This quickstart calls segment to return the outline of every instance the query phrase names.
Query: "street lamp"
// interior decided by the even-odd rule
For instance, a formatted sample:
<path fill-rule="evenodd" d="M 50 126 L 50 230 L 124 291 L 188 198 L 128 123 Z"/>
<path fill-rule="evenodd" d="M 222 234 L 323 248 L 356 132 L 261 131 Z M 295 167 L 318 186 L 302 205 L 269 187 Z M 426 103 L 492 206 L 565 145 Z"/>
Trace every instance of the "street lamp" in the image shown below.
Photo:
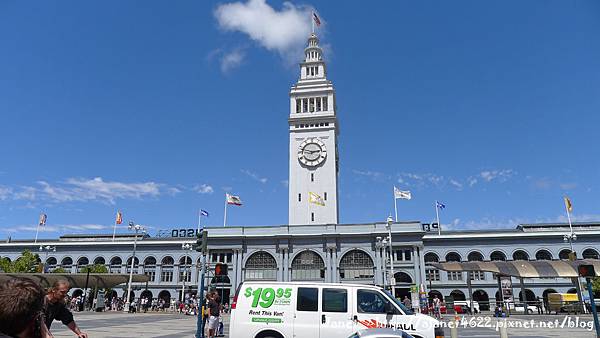
<path fill-rule="evenodd" d="M 392 225 L 395 222 L 390 214 L 387 219 L 386 226 L 386 227 L 388 231 L 388 240 L 390 255 L 390 287 L 392 295 L 395 297 L 394 286 L 395 286 L 394 267 L 393 251 L 392 246 L 392 235 L 391 231 Z"/>
<path fill-rule="evenodd" d="M 39 249 L 40 252 L 45 252 L 45 255 L 44 260 L 42 264 L 43 270 L 42 268 L 42 273 L 45 273 L 47 257 L 48 258 L 49 251 L 56 252 L 56 246 L 53 246 L 47 245 L 45 246 L 40 246 Z"/>
<path fill-rule="evenodd" d="M 133 273 L 135 258 L 137 243 L 138 232 L 146 233 L 146 229 L 142 226 L 138 224 L 134 224 L 134 222 L 130 220 L 128 227 L 129 231 L 135 231 L 134 244 L 133 249 L 133 253 L 131 261 L 131 265 L 130 270 L 128 286 L 127 295 L 126 299 L 127 299 L 124 309 L 125 312 L 129 312 L 130 304 L 130 296 L 132 283 Z"/>
<path fill-rule="evenodd" d="M 379 236 L 377 237 L 376 238 L 376 247 L 378 251 L 378 253 L 381 253 L 383 249 L 383 257 L 382 255 L 383 263 L 382 261 L 383 269 L 383 286 L 384 290 L 386 288 L 387 270 L 387 258 L 385 254 L 386 250 L 387 243 L 387 239 Z"/>
<path fill-rule="evenodd" d="M 185 293 L 185 283 L 187 275 L 188 272 L 186 268 L 187 264 L 187 257 L 186 255 L 186 260 L 184 263 L 183 274 L 179 274 L 182 276 L 182 287 L 181 302 L 183 303 L 185 299 L 184 295 Z M 194 250 L 193 246 L 189 243 L 186 243 L 182 244 L 182 250 L 188 251 L 192 251 Z M 181 269 L 181 264 L 180 267 Z"/>

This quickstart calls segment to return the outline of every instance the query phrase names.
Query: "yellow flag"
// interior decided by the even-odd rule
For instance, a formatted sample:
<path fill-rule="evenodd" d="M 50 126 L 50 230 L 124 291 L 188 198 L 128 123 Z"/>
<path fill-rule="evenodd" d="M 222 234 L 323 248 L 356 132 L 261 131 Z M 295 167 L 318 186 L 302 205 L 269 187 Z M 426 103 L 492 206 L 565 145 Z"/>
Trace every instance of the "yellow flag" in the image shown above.
<path fill-rule="evenodd" d="M 321 206 L 325 206 L 325 203 L 322 197 L 315 193 L 311 192 L 309 192 L 309 203 L 311 203 L 316 204 Z"/>
<path fill-rule="evenodd" d="M 572 212 L 573 208 L 572 209 L 572 204 L 569 198 L 565 196 L 564 199 L 565 204 L 566 208 L 569 211 L 567 212 Z"/>

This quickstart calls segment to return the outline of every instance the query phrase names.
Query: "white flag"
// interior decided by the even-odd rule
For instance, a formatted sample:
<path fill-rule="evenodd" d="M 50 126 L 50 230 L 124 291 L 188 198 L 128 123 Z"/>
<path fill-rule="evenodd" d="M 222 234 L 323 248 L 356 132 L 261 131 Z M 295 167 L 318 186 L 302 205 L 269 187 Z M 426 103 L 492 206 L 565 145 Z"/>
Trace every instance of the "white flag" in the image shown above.
<path fill-rule="evenodd" d="M 239 196 L 231 195 L 227 193 L 226 194 L 226 198 L 227 204 L 235 205 L 240 206 L 242 205 L 242 202 Z"/>
<path fill-rule="evenodd" d="M 325 203 L 322 197 L 315 193 L 311 192 L 309 192 L 309 203 L 311 203 L 316 204 L 321 206 L 325 206 Z"/>
<path fill-rule="evenodd" d="M 403 191 L 394 186 L 394 195 L 395 199 L 405 199 L 409 200 L 412 198 L 411 193 L 410 191 Z"/>

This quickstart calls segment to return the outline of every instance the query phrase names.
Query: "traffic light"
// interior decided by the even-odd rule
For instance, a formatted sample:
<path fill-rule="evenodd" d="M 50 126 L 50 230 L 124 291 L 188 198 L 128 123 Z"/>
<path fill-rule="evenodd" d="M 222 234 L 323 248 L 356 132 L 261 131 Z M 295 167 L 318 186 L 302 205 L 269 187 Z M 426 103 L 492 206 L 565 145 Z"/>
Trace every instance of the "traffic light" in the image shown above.
<path fill-rule="evenodd" d="M 595 268 L 594 270 L 594 265 L 589 265 L 583 264 L 578 266 L 578 272 L 581 277 L 596 277 Z"/>
<path fill-rule="evenodd" d="M 218 263 L 215 265 L 215 276 L 227 276 L 228 272 L 228 264 Z"/>
<path fill-rule="evenodd" d="M 208 235 L 208 231 L 206 230 L 202 230 L 202 232 L 198 232 L 196 233 L 197 237 L 196 248 L 195 246 L 196 251 L 201 252 L 203 253 L 201 254 L 205 254 L 207 253 Z"/>

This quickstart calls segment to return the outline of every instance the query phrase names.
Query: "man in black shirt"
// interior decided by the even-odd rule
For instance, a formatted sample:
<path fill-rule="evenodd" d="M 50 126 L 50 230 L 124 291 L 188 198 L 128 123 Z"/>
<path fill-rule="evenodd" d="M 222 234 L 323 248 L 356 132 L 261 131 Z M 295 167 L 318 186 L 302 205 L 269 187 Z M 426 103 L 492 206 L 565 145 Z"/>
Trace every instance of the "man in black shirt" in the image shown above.
<path fill-rule="evenodd" d="M 45 320 L 46 325 L 49 329 L 54 319 L 59 320 L 80 338 L 88 338 L 88 335 L 80 330 L 74 320 L 71 311 L 68 309 L 64 300 L 70 288 L 69 282 L 65 280 L 57 280 L 49 290 L 46 296 L 46 303 L 44 308 Z"/>

